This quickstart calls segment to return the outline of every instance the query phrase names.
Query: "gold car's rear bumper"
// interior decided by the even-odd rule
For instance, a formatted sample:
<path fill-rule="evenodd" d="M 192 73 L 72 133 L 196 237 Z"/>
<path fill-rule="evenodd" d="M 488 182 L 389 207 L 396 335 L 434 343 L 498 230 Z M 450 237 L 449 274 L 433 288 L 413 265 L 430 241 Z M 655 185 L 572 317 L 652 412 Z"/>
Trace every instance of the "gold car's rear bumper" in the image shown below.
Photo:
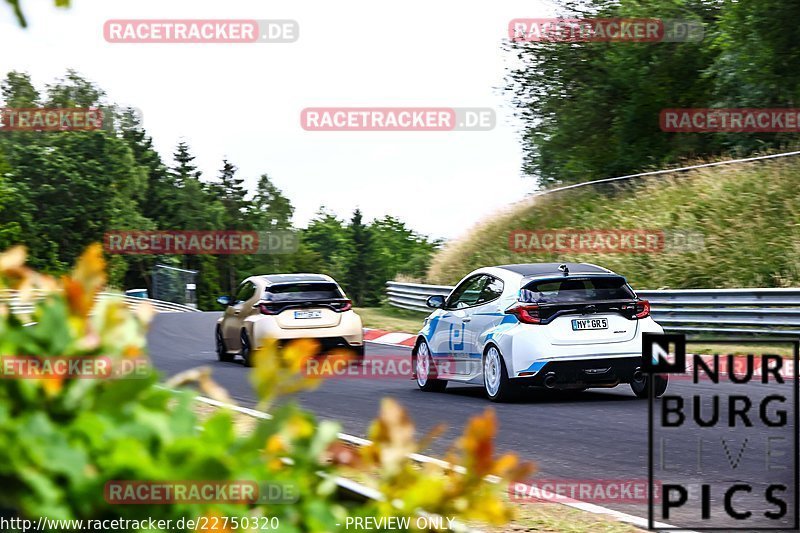
<path fill-rule="evenodd" d="M 250 324 L 252 335 L 256 346 L 260 346 L 262 339 L 270 338 L 280 340 L 288 340 L 304 338 L 318 339 L 324 347 L 329 347 L 346 344 L 354 347 L 363 345 L 363 329 L 361 319 L 353 310 L 341 312 L 341 318 L 338 325 L 327 327 L 289 328 L 281 328 L 272 316 L 257 316 L 246 319 Z"/>

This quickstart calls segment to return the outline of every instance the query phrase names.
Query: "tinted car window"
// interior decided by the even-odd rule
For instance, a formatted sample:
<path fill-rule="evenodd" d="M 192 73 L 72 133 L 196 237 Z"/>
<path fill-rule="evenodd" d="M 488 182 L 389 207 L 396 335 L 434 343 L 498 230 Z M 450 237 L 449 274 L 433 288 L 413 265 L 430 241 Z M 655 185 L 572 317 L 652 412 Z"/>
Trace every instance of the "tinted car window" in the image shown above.
<path fill-rule="evenodd" d="M 481 296 L 482 291 L 488 279 L 487 275 L 477 275 L 466 280 L 456 288 L 447 301 L 447 308 L 452 309 L 458 309 L 472 306 L 477 304 Z"/>
<path fill-rule="evenodd" d="M 266 289 L 263 300 L 267 301 L 274 302 L 342 299 L 344 296 L 336 283 L 324 282 L 312 282 L 310 283 L 298 283 L 274 285 Z"/>
<path fill-rule="evenodd" d="M 245 282 L 240 286 L 238 290 L 235 298 L 236 302 L 243 302 L 249 300 L 255 293 L 256 288 L 254 284 L 250 282 Z"/>
<path fill-rule="evenodd" d="M 530 282 L 520 290 L 520 300 L 524 302 L 549 303 L 580 302 L 595 300 L 606 300 L 631 299 L 636 297 L 622 276 L 606 276 L 602 277 L 589 277 L 542 280 Z"/>
<path fill-rule="evenodd" d="M 481 293 L 478 303 L 482 303 L 489 302 L 498 298 L 502 295 L 504 285 L 501 279 L 493 277 L 489 277 L 488 280 Z"/>

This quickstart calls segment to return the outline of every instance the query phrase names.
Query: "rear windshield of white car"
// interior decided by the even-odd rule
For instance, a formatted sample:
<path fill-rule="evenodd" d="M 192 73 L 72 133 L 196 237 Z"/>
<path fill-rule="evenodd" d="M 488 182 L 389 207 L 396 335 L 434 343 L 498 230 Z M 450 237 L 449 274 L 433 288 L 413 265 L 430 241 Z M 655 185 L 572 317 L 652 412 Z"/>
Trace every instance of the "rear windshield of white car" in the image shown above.
<path fill-rule="evenodd" d="M 524 302 L 547 303 L 562 303 L 609 300 L 632 299 L 636 297 L 622 276 L 604 276 L 602 277 L 573 277 L 561 279 L 537 280 L 527 284 L 520 290 L 520 301 Z"/>
<path fill-rule="evenodd" d="M 323 282 L 307 282 L 303 283 L 298 283 L 274 285 L 266 289 L 263 300 L 276 302 L 293 301 L 325 300 L 340 299 L 344 297 L 339 287 L 335 283 Z"/>

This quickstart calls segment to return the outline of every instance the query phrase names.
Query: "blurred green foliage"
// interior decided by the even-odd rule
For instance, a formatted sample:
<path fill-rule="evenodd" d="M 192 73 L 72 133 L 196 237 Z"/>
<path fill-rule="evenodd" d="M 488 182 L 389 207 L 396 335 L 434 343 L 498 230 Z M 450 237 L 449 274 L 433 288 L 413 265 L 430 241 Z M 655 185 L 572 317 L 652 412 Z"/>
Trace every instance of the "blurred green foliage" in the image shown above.
<path fill-rule="evenodd" d="M 274 530 L 286 533 L 339 531 L 347 516 L 415 516 L 419 511 L 503 524 L 512 517 L 512 510 L 502 499 L 502 485 L 483 483 L 484 475 L 500 475 L 504 480 L 523 479 L 532 469 L 510 454 L 495 459 L 492 442 L 497 428 L 491 410 L 472 419 L 450 456 L 467 468 L 463 475 L 431 464 L 419 469 L 407 455 L 420 450 L 411 420 L 397 402 L 385 400 L 370 433 L 374 442 L 357 450 L 337 441 L 338 424 L 328 421 L 319 422 L 291 401 L 276 402 L 281 396 L 318 386 L 319 378 L 302 374 L 303 365 L 318 352 L 314 342 L 304 339 L 279 350 L 276 341 L 267 341 L 256 355 L 251 381 L 264 407 L 273 415 L 243 435 L 235 430 L 232 412 L 222 408 L 203 421 L 195 414 L 194 395 L 185 387 L 194 386 L 207 396 L 229 403 L 228 394 L 211 380 L 209 369 L 190 369 L 174 376 L 162 387 L 155 371 L 101 375 L 56 374 L 35 376 L 18 373 L 0 380 L 0 516 L 31 519 L 172 519 L 207 517 L 277 517 L 281 526 Z M 6 373 L 6 358 L 44 361 L 53 356 L 109 359 L 117 369 L 124 362 L 146 358 L 144 330 L 151 314 L 145 303 L 133 313 L 120 298 L 96 303 L 95 297 L 107 284 L 101 247 L 94 244 L 83 254 L 73 272 L 57 281 L 27 268 L 22 246 L 0 254 L 0 294 L 12 289 L 21 300 L 36 303 L 31 316 L 13 315 L 4 301 L 0 301 L 0 365 Z M 176 482 L 203 481 L 267 483 L 291 487 L 297 499 L 294 503 L 276 502 L 241 503 L 217 502 L 125 505 L 113 501 L 105 491 L 109 481 Z M 334 477 L 344 472 L 369 482 L 390 496 L 384 501 L 355 502 L 340 499 Z M 236 531 L 238 527 L 215 527 L 213 531 Z M 65 531 L 45 526 L 44 533 Z"/>
<path fill-rule="evenodd" d="M 155 371 L 127 375 L 76 379 L 73 375 L 35 379 L 7 377 L 0 382 L 0 507 L 5 515 L 57 519 L 154 518 L 158 519 L 209 516 L 278 516 L 284 531 L 332 531 L 345 514 L 344 507 L 330 503 L 334 488 L 317 475 L 331 468 L 321 460 L 328 445 L 336 438 L 337 425 L 327 422 L 314 427 L 312 417 L 290 404 L 275 410 L 273 419 L 261 422 L 250 435 L 236 436 L 230 412 L 220 411 L 201 423 L 194 412 L 193 394 L 158 387 Z M 82 259 L 73 273 L 61 282 L 39 276 L 23 266 L 21 248 L 0 256 L 0 289 L 17 289 L 23 298 L 38 289 L 41 300 L 28 320 L 36 321 L 36 326 L 28 327 L 3 304 L 0 325 L 0 354 L 4 356 L 43 358 L 51 356 L 109 357 L 116 363 L 145 356 L 144 334 L 148 313 L 132 313 L 120 299 L 94 305 L 94 294 L 106 284 L 100 248 L 95 245 Z M 295 505 L 247 505 L 226 503 L 151 505 L 118 505 L 104 498 L 105 483 L 116 480 L 140 480 L 162 482 L 193 480 L 225 480 L 285 483 L 297 488 L 300 498 Z M 265 443 L 276 435 L 288 443 L 279 452 L 265 449 Z M 205 393 L 214 393 L 213 383 L 204 378 L 199 384 Z M 285 468 L 286 459 L 295 461 L 291 469 Z"/>

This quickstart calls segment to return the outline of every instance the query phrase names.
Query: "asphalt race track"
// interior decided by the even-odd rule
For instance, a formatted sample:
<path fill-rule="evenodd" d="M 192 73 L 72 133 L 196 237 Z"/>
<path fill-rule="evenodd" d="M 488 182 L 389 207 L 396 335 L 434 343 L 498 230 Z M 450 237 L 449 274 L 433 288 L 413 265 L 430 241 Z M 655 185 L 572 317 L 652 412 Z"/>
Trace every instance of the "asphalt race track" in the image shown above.
<path fill-rule="evenodd" d="M 445 393 L 425 393 L 418 390 L 415 383 L 406 379 L 330 379 L 317 390 L 299 395 L 300 403 L 319 417 L 341 421 L 344 432 L 364 437 L 370 421 L 376 415 L 380 398 L 392 396 L 408 409 L 421 435 L 441 423 L 449 429 L 426 453 L 439 457 L 460 433 L 469 417 L 493 406 L 500 426 L 496 444 L 498 452 L 515 452 L 525 459 L 535 461 L 538 468 L 537 478 L 571 480 L 647 480 L 648 402 L 636 398 L 627 384 L 611 389 L 565 393 L 536 390 L 517 403 L 495 405 L 485 399 L 481 387 L 449 385 Z M 213 376 L 242 406 L 254 406 L 255 398 L 247 378 L 248 370 L 240 363 L 217 362 L 213 341 L 214 322 L 220 313 L 167 313 L 157 315 L 149 333 L 149 351 L 155 366 L 168 376 L 196 366 L 207 365 L 213 369 Z M 741 427 L 714 433 L 685 426 L 677 436 L 668 434 L 664 457 L 666 468 L 697 456 L 697 438 L 704 440 L 703 475 L 689 492 L 691 502 L 699 493 L 699 483 L 711 480 L 729 485 L 739 480 L 765 480 L 765 449 L 767 438 L 776 434 L 758 425 L 744 433 Z M 791 385 L 725 384 L 715 386 L 672 380 L 667 392 L 687 396 L 701 392 L 744 393 L 753 399 L 753 417 L 758 418 L 758 399 L 780 388 L 790 397 Z M 794 485 L 793 470 L 789 467 L 769 472 L 770 480 L 777 479 L 789 487 L 783 497 L 788 503 L 789 513 L 782 525 L 793 520 Z M 735 500 L 758 516 L 776 507 L 763 499 L 764 489 L 755 481 L 752 500 L 738 495 Z M 667 522 L 677 525 L 701 527 L 697 507 L 674 510 Z M 795 428 L 792 423 L 794 413 L 791 403 L 785 406 L 789 411 L 789 425 L 781 430 L 786 438 L 784 458 L 772 460 L 773 465 L 790 464 Z M 642 517 L 647 517 L 647 503 L 623 503 L 588 500 L 593 503 Z M 367 359 L 411 353 L 409 349 L 373 344 L 368 344 Z M 716 492 L 711 495 L 713 516 L 722 510 L 722 495 Z M 727 407 L 722 407 L 722 419 L 727 420 Z M 749 442 L 743 446 L 744 434 Z"/>

